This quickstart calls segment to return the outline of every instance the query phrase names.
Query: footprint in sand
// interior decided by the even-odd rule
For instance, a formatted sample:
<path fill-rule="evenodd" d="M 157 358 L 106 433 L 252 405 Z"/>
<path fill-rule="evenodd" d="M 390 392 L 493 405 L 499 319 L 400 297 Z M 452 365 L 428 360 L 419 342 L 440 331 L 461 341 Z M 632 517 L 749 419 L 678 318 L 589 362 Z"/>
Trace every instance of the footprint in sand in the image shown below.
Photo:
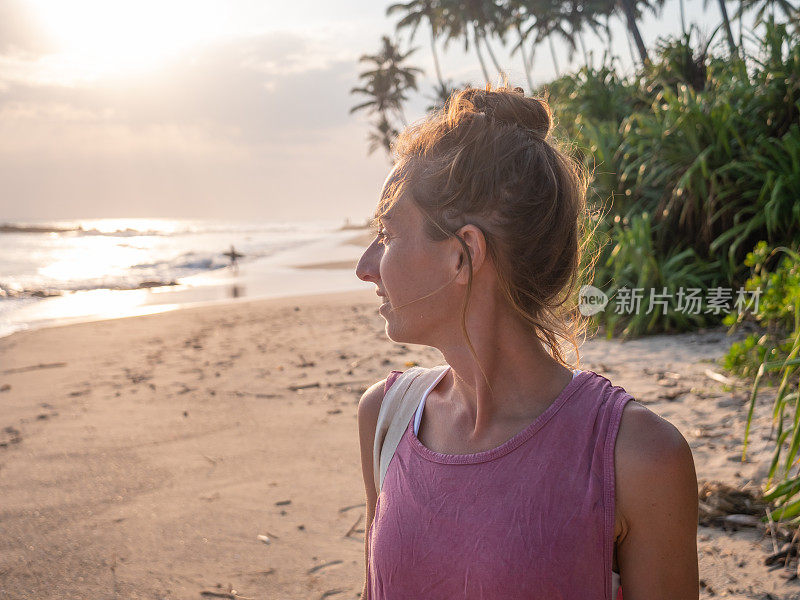
<path fill-rule="evenodd" d="M 14 427 L 8 426 L 3 429 L 0 433 L 0 447 L 7 447 L 14 444 L 20 443 L 23 439 L 20 431 Z"/>

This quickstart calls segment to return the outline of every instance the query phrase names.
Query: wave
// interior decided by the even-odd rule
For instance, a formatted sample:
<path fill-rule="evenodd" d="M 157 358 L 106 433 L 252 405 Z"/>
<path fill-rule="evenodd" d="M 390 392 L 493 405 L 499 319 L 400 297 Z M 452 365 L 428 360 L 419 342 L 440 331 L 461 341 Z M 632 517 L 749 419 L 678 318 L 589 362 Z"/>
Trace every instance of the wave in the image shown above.
<path fill-rule="evenodd" d="M 185 276 L 193 273 L 199 271 L 213 270 L 226 267 L 230 264 L 229 260 L 222 260 L 216 255 L 199 256 L 194 252 L 187 252 L 171 260 L 159 261 L 151 263 L 143 263 L 131 266 L 130 269 L 135 270 L 162 270 L 166 269 L 172 272 L 180 273 L 180 276 Z"/>
<path fill-rule="evenodd" d="M 66 233 L 79 231 L 81 227 L 59 227 L 51 225 L 38 226 L 32 225 L 18 225 L 5 223 L 0 225 L 0 233 Z"/>
<path fill-rule="evenodd" d="M 29 289 L 25 288 L 19 289 L 7 287 L 0 283 L 0 300 L 5 299 L 44 298 L 63 296 L 66 293 L 77 291 L 85 291 L 97 289 L 124 290 L 144 289 L 148 288 L 172 286 L 179 285 L 176 280 L 165 281 L 155 280 L 140 281 L 136 284 L 128 283 L 109 284 L 94 286 L 89 285 L 81 287 L 74 287 L 68 290 L 55 288 Z"/>
<path fill-rule="evenodd" d="M 106 229 L 94 227 L 85 223 L 80 224 L 50 223 L 0 223 L 0 234 L 56 234 L 68 236 L 98 236 L 125 237 L 172 236 L 223 233 L 248 234 L 259 233 L 292 233 L 307 229 L 315 230 L 313 224 L 300 222 L 242 223 L 217 224 L 197 222 L 165 221 L 163 228 L 159 228 L 160 223 L 156 220 L 153 227 L 138 228 L 134 227 L 122 227 Z M 335 230 L 330 224 L 315 226 L 322 230 Z"/>
<path fill-rule="evenodd" d="M 19 298 L 43 298 L 62 295 L 67 292 L 104 289 L 115 290 L 128 290 L 178 285 L 182 278 L 204 272 L 214 271 L 230 266 L 230 260 L 216 254 L 199 254 L 195 252 L 186 252 L 171 259 L 129 266 L 123 274 L 81 280 L 51 281 L 39 283 L 27 284 L 0 282 L 0 299 Z M 249 253 L 247 258 L 252 260 L 261 257 L 262 253 Z"/>
<path fill-rule="evenodd" d="M 172 231 L 164 231 L 149 229 L 142 230 L 130 228 L 111 230 L 99 230 L 95 228 L 88 229 L 81 226 L 65 227 L 54 225 L 33 225 L 0 223 L 0 233 L 17 233 L 48 234 L 53 233 L 80 236 L 106 236 L 115 237 L 154 236 L 171 236 L 183 234 L 206 233 L 214 233 L 214 230 L 187 229 Z M 227 230 L 220 229 L 216 231 L 222 232 Z"/>

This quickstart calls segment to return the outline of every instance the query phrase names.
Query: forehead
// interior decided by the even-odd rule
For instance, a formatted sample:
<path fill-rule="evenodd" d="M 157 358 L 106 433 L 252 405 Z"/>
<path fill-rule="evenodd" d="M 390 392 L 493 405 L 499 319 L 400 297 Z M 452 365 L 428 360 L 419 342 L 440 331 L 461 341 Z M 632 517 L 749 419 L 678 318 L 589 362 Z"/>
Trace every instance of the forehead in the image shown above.
<path fill-rule="evenodd" d="M 375 219 L 396 224 L 400 221 L 411 217 L 409 197 L 410 190 L 408 170 L 400 166 L 396 165 L 389 174 L 383 186 L 375 213 Z"/>
<path fill-rule="evenodd" d="M 381 212 L 376 212 L 376 219 L 382 223 L 394 227 L 400 226 L 408 220 L 407 201 L 404 196 L 391 199 L 391 206 L 387 207 Z"/>

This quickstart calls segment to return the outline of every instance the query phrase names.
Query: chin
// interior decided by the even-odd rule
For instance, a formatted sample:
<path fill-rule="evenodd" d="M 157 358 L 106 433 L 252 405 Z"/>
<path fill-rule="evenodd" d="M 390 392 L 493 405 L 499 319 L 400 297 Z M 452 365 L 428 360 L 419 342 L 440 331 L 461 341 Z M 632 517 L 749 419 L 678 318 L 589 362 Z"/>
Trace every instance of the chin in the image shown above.
<path fill-rule="evenodd" d="M 416 331 L 388 319 L 386 319 L 385 331 L 388 338 L 396 343 L 424 345 L 430 345 L 421 331 Z"/>

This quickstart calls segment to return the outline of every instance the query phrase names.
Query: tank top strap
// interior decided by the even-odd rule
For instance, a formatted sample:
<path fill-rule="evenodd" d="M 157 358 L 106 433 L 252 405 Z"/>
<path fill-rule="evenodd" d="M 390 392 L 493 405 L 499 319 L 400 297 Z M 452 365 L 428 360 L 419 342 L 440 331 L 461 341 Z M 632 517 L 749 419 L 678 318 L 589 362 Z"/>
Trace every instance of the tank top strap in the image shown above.
<path fill-rule="evenodd" d="M 386 379 L 384 389 L 384 396 L 396 380 L 403 372 L 398 370 L 392 370 L 389 375 Z"/>
<path fill-rule="evenodd" d="M 614 537 L 616 503 L 615 484 L 615 463 L 614 459 L 616 439 L 618 434 L 622 416 L 625 407 L 629 401 L 635 399 L 620 386 L 611 386 L 612 394 L 612 400 L 609 404 L 610 414 L 604 448 L 604 489 L 605 523 L 606 529 L 604 554 L 607 558 L 607 563 L 610 569 L 613 562 Z M 622 600 L 623 594 L 619 573 L 612 570 L 610 597 L 613 600 Z"/>

